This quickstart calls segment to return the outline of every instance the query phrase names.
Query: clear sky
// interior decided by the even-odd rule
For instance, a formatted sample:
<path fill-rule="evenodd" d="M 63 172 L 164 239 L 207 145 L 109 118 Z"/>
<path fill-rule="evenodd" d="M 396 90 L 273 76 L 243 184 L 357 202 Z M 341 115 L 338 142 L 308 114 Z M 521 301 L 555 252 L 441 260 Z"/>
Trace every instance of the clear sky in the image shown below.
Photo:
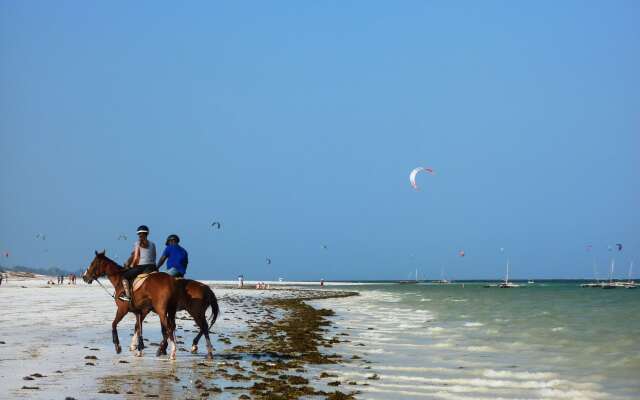
<path fill-rule="evenodd" d="M 633 256 L 640 270 L 640 5 L 638 1 L 580 1 L 384 1 L 170 2 L 0 1 L 0 248 L 10 253 L 1 263 L 74 269 L 87 267 L 96 248 L 122 259 L 130 250 L 137 225 L 147 224 L 160 250 L 167 234 L 178 233 L 190 254 L 189 275 L 197 278 L 234 279 L 240 272 L 248 279 L 405 279 L 417 267 L 426 278 L 439 278 L 442 265 L 448 278 L 501 278 L 508 254 L 515 278 L 591 277 L 591 256 L 584 247 L 592 243 L 600 272 L 608 265 L 607 244 L 623 243 L 624 251 L 616 254 L 617 270 L 624 275 Z M 419 192 L 411 188 L 407 175 L 415 166 L 432 166 L 436 176 L 418 175 Z M 215 220 L 223 222 L 219 232 L 209 225 Z M 130 241 L 116 240 L 124 232 Z"/>

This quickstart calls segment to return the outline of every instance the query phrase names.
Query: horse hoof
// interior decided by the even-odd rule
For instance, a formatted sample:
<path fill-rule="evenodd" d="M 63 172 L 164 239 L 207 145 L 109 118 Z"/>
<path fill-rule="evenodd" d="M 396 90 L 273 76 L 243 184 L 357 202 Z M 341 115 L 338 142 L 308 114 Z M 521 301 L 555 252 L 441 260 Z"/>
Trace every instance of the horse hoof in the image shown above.
<path fill-rule="evenodd" d="M 137 350 L 137 346 L 133 345 L 129 347 L 130 351 L 133 352 Z"/>
<path fill-rule="evenodd" d="M 196 354 L 198 351 L 198 346 L 192 346 L 191 352 L 192 354 Z"/>
<path fill-rule="evenodd" d="M 208 353 L 206 357 L 207 360 L 213 360 L 213 355 L 212 353 Z"/>
<path fill-rule="evenodd" d="M 176 354 L 171 354 L 170 359 L 172 360 L 176 360 Z"/>
<path fill-rule="evenodd" d="M 143 352 L 141 351 L 136 351 L 135 356 L 137 357 L 141 357 L 143 356 Z"/>
<path fill-rule="evenodd" d="M 122 350 L 120 345 L 115 345 L 115 349 L 117 354 L 120 354 Z"/>

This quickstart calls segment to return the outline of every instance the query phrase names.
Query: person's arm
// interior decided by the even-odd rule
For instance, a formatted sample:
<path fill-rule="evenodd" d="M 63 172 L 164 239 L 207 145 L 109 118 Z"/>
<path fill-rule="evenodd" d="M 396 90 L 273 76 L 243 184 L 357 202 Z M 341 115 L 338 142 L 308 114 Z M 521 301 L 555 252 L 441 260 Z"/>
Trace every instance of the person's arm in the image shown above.
<path fill-rule="evenodd" d="M 140 258 L 140 250 L 139 245 L 136 245 L 134 249 L 133 255 L 133 259 L 130 265 L 132 267 L 133 267 L 137 266 Z"/>
<path fill-rule="evenodd" d="M 162 254 L 157 264 L 157 269 L 159 270 L 162 266 L 168 257 L 168 247 L 165 247 L 165 249 Z"/>
<path fill-rule="evenodd" d="M 123 265 L 123 268 L 127 269 L 131 267 L 133 260 L 134 252 L 132 252 L 129 257 L 125 262 Z"/>
<path fill-rule="evenodd" d="M 185 269 L 188 265 L 188 252 L 185 251 L 185 259 L 184 263 Z"/>

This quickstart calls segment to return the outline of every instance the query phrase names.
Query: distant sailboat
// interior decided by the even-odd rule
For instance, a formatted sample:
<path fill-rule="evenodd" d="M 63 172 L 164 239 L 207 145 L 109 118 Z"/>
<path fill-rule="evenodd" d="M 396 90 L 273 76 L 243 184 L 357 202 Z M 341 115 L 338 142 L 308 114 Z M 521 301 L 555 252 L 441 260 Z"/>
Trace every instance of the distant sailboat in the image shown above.
<path fill-rule="evenodd" d="M 627 282 L 623 282 L 621 283 L 623 287 L 629 289 L 633 289 L 637 288 L 637 284 L 632 280 L 632 273 L 633 265 L 633 261 L 631 261 L 630 264 L 628 279 L 628 281 Z"/>
<path fill-rule="evenodd" d="M 507 261 L 507 269 L 506 276 L 504 282 L 497 286 L 500 288 L 517 288 L 522 286 L 520 285 L 509 282 L 509 268 L 510 266 L 508 258 Z"/>
<path fill-rule="evenodd" d="M 419 282 L 418 277 L 418 270 L 416 267 L 415 272 L 415 280 L 411 280 L 411 279 L 399 281 L 399 283 L 405 284 L 412 283 L 417 283 Z M 409 279 L 411 276 L 411 272 L 409 275 Z"/>
<path fill-rule="evenodd" d="M 613 281 L 613 275 L 615 264 L 615 260 L 616 259 L 612 258 L 610 268 L 609 281 L 608 283 L 604 283 L 600 286 L 604 289 L 614 289 L 620 287 L 617 283 Z"/>
<path fill-rule="evenodd" d="M 599 281 L 597 273 L 597 267 L 596 263 L 595 256 L 593 256 L 593 270 L 594 278 L 595 282 L 581 284 L 580 286 L 584 288 L 598 288 L 602 287 L 604 283 Z"/>
<path fill-rule="evenodd" d="M 432 283 L 441 284 L 450 284 L 451 282 L 451 281 L 444 278 L 444 267 L 441 267 L 441 279 L 432 281 Z"/>

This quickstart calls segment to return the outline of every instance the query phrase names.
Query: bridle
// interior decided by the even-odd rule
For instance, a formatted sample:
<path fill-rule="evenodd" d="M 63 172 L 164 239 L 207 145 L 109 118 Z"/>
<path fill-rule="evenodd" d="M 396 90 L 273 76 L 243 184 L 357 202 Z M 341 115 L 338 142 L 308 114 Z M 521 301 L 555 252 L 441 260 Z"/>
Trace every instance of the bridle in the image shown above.
<path fill-rule="evenodd" d="M 95 280 L 99 285 L 109 296 L 115 300 L 116 299 L 115 294 L 115 290 L 113 294 L 109 292 L 109 290 L 100 282 L 98 277 L 96 277 L 92 279 Z M 85 276 L 88 272 L 89 268 L 87 268 L 86 272 L 85 270 Z"/>

